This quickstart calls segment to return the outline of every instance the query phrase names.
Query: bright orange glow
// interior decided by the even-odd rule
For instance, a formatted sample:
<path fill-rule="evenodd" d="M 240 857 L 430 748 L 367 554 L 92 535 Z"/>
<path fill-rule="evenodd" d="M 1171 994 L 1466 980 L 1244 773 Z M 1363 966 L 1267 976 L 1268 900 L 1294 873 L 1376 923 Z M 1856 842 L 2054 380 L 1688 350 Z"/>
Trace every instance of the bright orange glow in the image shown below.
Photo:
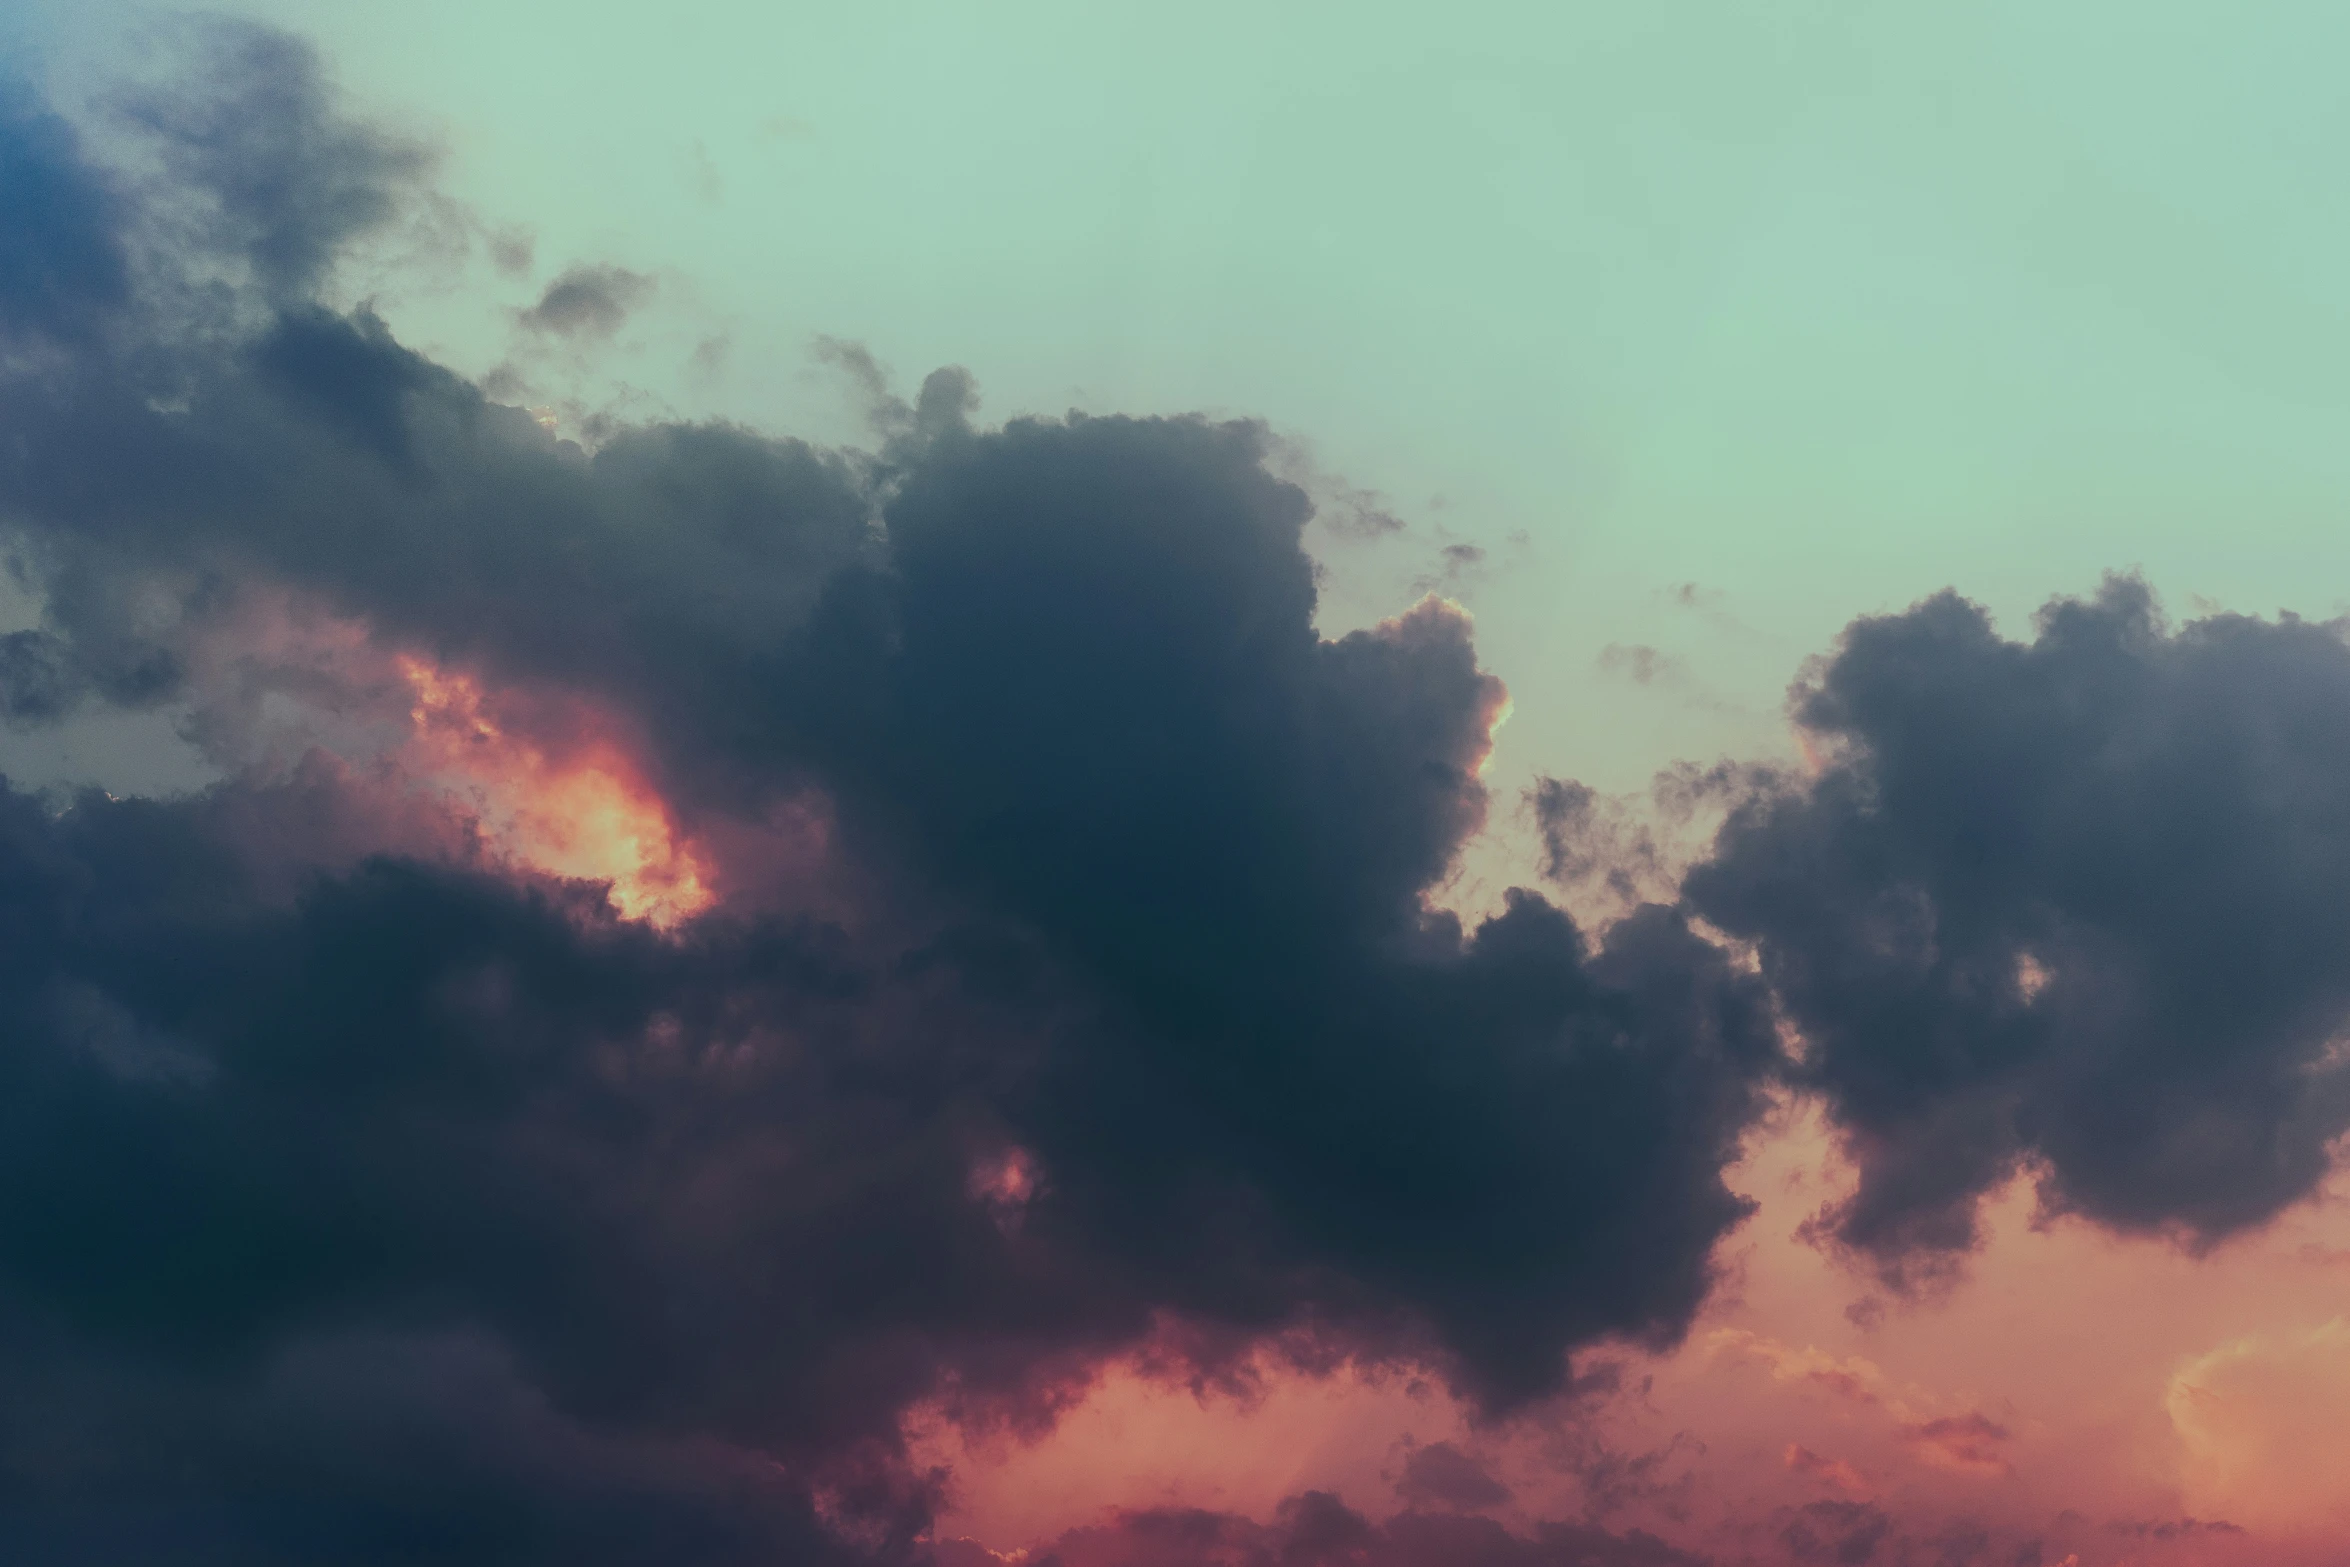
<path fill-rule="evenodd" d="M 2338 1316 L 2304 1332 L 2246 1334 L 2187 1361 L 2176 1370 L 2164 1395 L 2167 1410 L 2180 1442 L 2182 1492 L 2194 1506 L 2272 1532 L 2339 1539 L 2350 1526 L 2350 1500 L 2343 1497 L 2341 1477 L 2350 1470 L 2350 1433 L 2342 1416 L 2350 1391 L 2350 1319 Z"/>
<path fill-rule="evenodd" d="M 1514 1494 L 1485 1512 L 1514 1529 L 1603 1509 L 1607 1528 L 1640 1527 L 1714 1560 L 1786 1564 L 1781 1531 L 1802 1509 L 1873 1504 L 1915 1541 L 1958 1521 L 1995 1532 L 2002 1563 L 2015 1543 L 2036 1538 L 2046 1567 L 2336 1567 L 2350 1523 L 2341 1477 L 2350 1467 L 2350 1324 L 2341 1302 L 2350 1263 L 2350 1170 L 2319 1198 L 2212 1256 L 2044 1215 L 2026 1174 L 1996 1196 L 1985 1213 L 1986 1243 L 1948 1292 L 1886 1300 L 1870 1277 L 1798 1238 L 1809 1216 L 1849 1195 L 1855 1177 L 1817 1106 L 1792 1105 L 1757 1132 L 1728 1180 L 1760 1208 L 1723 1247 L 1724 1280 L 1682 1346 L 1659 1354 L 1621 1348 L 1621 1391 L 1482 1423 L 1434 1378 L 1291 1369 L 1270 1358 L 1247 1392 L 1199 1391 L 1138 1361 L 1107 1366 L 1041 1437 L 961 1429 L 942 1411 L 908 1422 L 917 1456 L 951 1468 L 957 1485 L 938 1533 L 978 1541 L 1009 1562 L 1117 1509 L 1204 1507 L 1270 1521 L 1282 1497 L 1319 1488 L 1380 1519 L 1411 1503 L 1396 1485 L 1411 1447 L 1444 1440 L 1468 1451 Z M 1870 1561 L 1938 1560 L 1887 1537 Z M 1622 1474 L 1641 1475 L 1649 1489 L 1609 1487 Z"/>
<path fill-rule="evenodd" d="M 599 734 L 562 749 L 516 731 L 493 716 L 478 680 L 406 654 L 394 662 L 413 694 L 407 762 L 468 804 L 492 845 L 520 864 L 558 876 L 609 883 L 611 903 L 625 916 L 666 927 L 703 910 L 712 903 L 708 869 L 692 844 L 681 839 L 665 805 L 621 747 Z"/>
<path fill-rule="evenodd" d="M 1485 743 L 1472 768 L 1473 777 L 1483 778 L 1491 761 L 1499 732 L 1508 722 L 1514 711 L 1514 704 L 1505 689 L 1499 689 L 1497 698 L 1491 705 L 1485 731 Z"/>

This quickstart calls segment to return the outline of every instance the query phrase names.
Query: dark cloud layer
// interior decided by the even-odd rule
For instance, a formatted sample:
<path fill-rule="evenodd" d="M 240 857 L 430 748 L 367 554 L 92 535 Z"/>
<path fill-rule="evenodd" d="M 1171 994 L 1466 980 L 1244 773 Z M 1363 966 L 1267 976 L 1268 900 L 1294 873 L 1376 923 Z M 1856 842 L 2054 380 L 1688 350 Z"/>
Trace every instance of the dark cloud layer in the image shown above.
<path fill-rule="evenodd" d="M 1160 1510 L 1124 1514 L 1104 1524 L 1073 1530 L 1030 1556 L 1041 1567 L 1707 1567 L 1706 1559 L 1688 1554 L 1638 1530 L 1621 1535 L 1588 1525 L 1544 1522 L 1529 1535 L 1513 1533 L 1487 1518 L 1450 1513 L 1409 1511 L 1379 1525 L 1327 1492 L 1305 1492 L 1282 1503 L 1272 1524 L 1200 1510 Z M 940 1548 L 939 1567 L 997 1567 L 1000 1559 L 960 1541 Z"/>
<path fill-rule="evenodd" d="M 1085 1346 L 1146 1305 L 1041 1242 L 1014 1243 L 969 1191 L 969 1166 L 995 1135 L 955 1064 L 1005 1026 L 984 1004 L 962 1001 L 952 960 L 896 987 L 891 1004 L 959 1043 L 915 1058 L 876 1028 L 878 978 L 828 930 L 752 923 L 673 942 L 613 918 L 590 888 L 517 884 L 464 863 L 348 857 L 352 827 L 381 828 L 329 770 L 270 789 L 232 787 L 180 805 L 84 799 L 59 817 L 16 795 L 0 824 L 0 1021 L 7 1038 L 0 1256 L 12 1347 L 0 1519 L 34 1520 L 64 1559 L 104 1559 L 113 1518 L 163 1506 L 189 1511 L 188 1558 L 277 1559 L 401 1560 L 410 1535 L 436 1537 L 435 1560 L 571 1560 L 602 1506 L 692 1528 L 590 1559 L 754 1559 L 890 1432 L 894 1409 L 956 1369 L 976 1396 L 1013 1393 L 1042 1346 Z M 884 1493 L 885 1531 L 918 1525 L 926 1492 Z M 288 1527 L 335 1544 L 282 1545 Z"/>
<path fill-rule="evenodd" d="M 1859 1159 L 1860 1190 L 1831 1217 L 1836 1236 L 1895 1269 L 1933 1266 L 1974 1243 L 1977 1199 L 2021 1166 L 2038 1172 L 2045 1205 L 2127 1231 L 2173 1231 L 2205 1244 L 2261 1222 L 2310 1192 L 2328 1167 L 2327 1143 L 2350 1125 L 2350 1077 L 2339 1047 L 2350 1002 L 2350 649 L 2331 626 L 2221 616 L 2169 629 L 2142 584 L 2117 578 L 2092 600 L 2052 602 L 2029 644 L 2001 640 L 1978 607 L 1946 593 L 1900 615 L 1861 621 L 1797 700 L 1796 713 L 1827 761 L 1818 778 L 1763 793 L 1740 809 L 1688 886 L 1691 905 L 1722 929 L 1758 944 L 1764 971 L 1810 1047 L 1795 1077 L 1825 1095 Z"/>
<path fill-rule="evenodd" d="M 1103 1357 L 1150 1343 L 1204 1371 L 1270 1342 L 1311 1360 L 1410 1357 L 1498 1412 L 1565 1389 L 1573 1350 L 1608 1336 L 1671 1340 L 1704 1298 L 1714 1244 L 1746 1211 L 1720 1180 L 1775 1056 L 1759 989 L 1670 909 L 1647 907 L 1595 943 L 1533 893 L 1474 929 L 1424 903 L 1487 808 L 1477 774 L 1501 699 L 1458 613 L 1435 604 L 1334 642 L 1317 637 L 1303 493 L 1272 475 L 1261 430 L 1194 420 L 1074 419 L 974 428 L 968 379 L 942 371 L 868 455 L 713 425 L 630 428 L 584 451 L 400 345 L 380 321 L 315 303 L 339 249 L 393 215 L 421 155 L 337 118 L 301 46 L 240 28 L 212 35 L 200 83 L 129 99 L 146 172 L 100 172 L 57 119 L 12 110 L 0 176 L 38 198 L 0 266 L 0 320 L 21 350 L 0 377 L 0 511 L 46 619 L 0 646 L 0 697 L 19 726 L 92 705 L 176 705 L 231 780 L 179 802 L 0 798 L 0 1314 L 0 1549 L 29 1560 L 791 1561 L 907 1554 L 938 1494 L 896 1445 L 910 1404 L 1033 1421 Z M 260 741 L 264 697 L 357 713 L 368 693 L 300 634 L 318 616 L 517 690 L 569 693 L 603 713 L 689 830 L 749 842 L 787 806 L 822 803 L 814 879 L 726 865 L 735 901 L 668 934 L 617 918 L 599 892 L 515 871 L 455 820 L 360 765 L 286 760 Z M 1495 1561 L 1648 1560 L 1553 1543 Z"/>
<path fill-rule="evenodd" d="M 72 130 L 18 85 L 0 80 L 0 207 L 10 218 L 0 230 L 0 302 L 13 347 L 36 335 L 82 339 L 104 314 L 124 303 L 128 289 L 128 264 L 116 229 L 117 213 L 111 194 L 90 179 L 78 161 Z"/>

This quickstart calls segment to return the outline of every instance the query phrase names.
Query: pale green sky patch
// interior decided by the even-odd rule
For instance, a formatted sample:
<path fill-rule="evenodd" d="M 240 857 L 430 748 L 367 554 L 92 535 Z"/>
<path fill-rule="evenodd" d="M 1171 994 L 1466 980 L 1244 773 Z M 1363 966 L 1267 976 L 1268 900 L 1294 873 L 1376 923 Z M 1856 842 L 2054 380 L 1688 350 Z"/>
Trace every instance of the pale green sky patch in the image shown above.
<path fill-rule="evenodd" d="M 1991 604 L 2014 633 L 2048 593 L 2090 590 L 2103 570 L 2142 568 L 2171 602 L 2332 615 L 2350 601 L 2349 98 L 2338 89 L 2350 13 L 2329 4 L 1899 4 L 1678 0 L 1639 5 L 791 4 L 248 0 L 230 7 L 315 37 L 360 105 L 446 144 L 445 188 L 491 223 L 536 231 L 529 276 L 391 289 L 383 307 L 404 336 L 479 374 L 514 350 L 511 314 L 568 263 L 615 263 L 659 278 L 656 300 L 593 365 L 524 364 L 553 387 L 833 437 L 850 435 L 840 381 L 809 355 L 818 333 L 863 341 L 909 385 L 937 363 L 968 365 L 993 416 L 1069 409 L 1258 414 L 1411 524 L 1400 539 L 1330 549 L 1332 626 L 1399 610 L 1449 542 L 1480 546 L 1486 562 L 1453 578 L 1518 706 L 1493 777 L 1506 790 L 1541 769 L 1628 789 L 1668 761 L 1776 748 L 1785 682 L 1849 620 L 1953 584 Z M 139 8 L 36 0 L 21 26 L 61 82 L 102 80 Z M 1641 683 L 1599 666 L 1609 644 L 1669 650 L 1681 678 Z"/>

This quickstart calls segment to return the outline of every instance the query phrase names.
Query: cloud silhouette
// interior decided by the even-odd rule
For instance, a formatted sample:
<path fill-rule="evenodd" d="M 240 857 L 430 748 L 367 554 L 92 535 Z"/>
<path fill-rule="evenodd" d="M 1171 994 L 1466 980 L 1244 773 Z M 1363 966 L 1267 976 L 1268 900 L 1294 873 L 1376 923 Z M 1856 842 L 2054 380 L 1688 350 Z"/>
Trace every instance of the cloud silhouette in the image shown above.
<path fill-rule="evenodd" d="M 1274 1343 L 1301 1357 L 1425 1364 L 1495 1413 L 1568 1389 L 1572 1353 L 1604 1337 L 1671 1342 L 1705 1298 L 1714 1245 L 1748 1210 L 1722 1183 L 1776 1055 L 1760 985 L 1667 908 L 1646 907 L 1596 940 L 1532 892 L 1472 925 L 1426 902 L 1488 809 L 1479 774 L 1503 696 L 1458 612 L 1433 601 L 1335 641 L 1317 635 L 1306 501 L 1253 424 L 1078 417 L 977 427 L 968 377 L 939 372 L 876 452 L 833 450 L 717 424 L 608 429 L 590 452 L 403 346 L 381 320 L 319 303 L 340 248 L 401 209 L 423 154 L 342 119 L 305 48 L 237 26 L 207 36 L 207 75 L 134 100 L 161 176 L 146 183 L 91 167 L 61 123 L 29 109 L 7 120 L 0 172 L 42 200 L 0 272 L 5 330 L 46 347 L 0 368 L 0 508 L 44 610 L 0 660 L 10 723 L 38 726 L 84 705 L 171 709 L 227 781 L 172 801 L 0 794 L 0 1165 L 0 1403 L 61 1441 L 0 1446 L 0 1550 L 31 1560 L 895 1560 L 915 1551 L 940 1494 L 898 1435 L 914 1403 L 1039 1420 L 1102 1359 L 1150 1341 L 1208 1368 Z M 1678 1560 L 1571 1529 L 1519 1560 Z M 696 894 L 640 919 L 627 879 L 665 855 Z M 550 327 L 595 330 L 615 294 L 549 290 Z M 1301 1501 L 1291 1536 L 1361 1523 Z"/>
<path fill-rule="evenodd" d="M 1473 921 L 1434 901 L 1490 808 L 1482 773 L 1505 696 L 1458 610 L 1432 599 L 1339 638 L 1319 634 L 1308 497 L 1262 426 L 1194 417 L 980 420 L 972 378 L 948 367 L 901 400 L 860 349 L 833 348 L 867 392 L 878 449 L 829 448 L 721 423 L 610 425 L 571 441 L 402 343 L 382 319 L 325 303 L 338 260 L 419 196 L 429 153 L 342 116 L 311 53 L 282 34 L 220 23 L 190 76 L 119 98 L 143 152 L 103 168 L 27 93 L 0 98 L 0 518 L 41 620 L 0 638 L 0 720 L 29 731 L 96 708 L 168 713 L 223 781 L 177 799 L 0 798 L 0 1555 L 32 1561 L 916 1561 L 948 1490 L 907 1448 L 908 1411 L 1035 1430 L 1117 1356 L 1204 1378 L 1262 1358 L 1423 1368 L 1493 1419 L 1575 1392 L 1575 1358 L 1597 1344 L 1674 1344 L 1709 1295 L 1717 1245 L 1750 1211 L 1723 1174 L 1780 1091 L 1824 1101 L 1861 1177 L 1820 1228 L 1900 1283 L 1943 1274 L 1974 1244 L 1981 1197 L 2028 1170 L 2050 1211 L 2208 1246 L 2309 1195 L 2349 1120 L 2350 652 L 2332 627 L 2217 616 L 2173 629 L 2133 581 L 2051 605 L 2020 644 L 1952 594 L 1855 625 L 1795 696 L 1817 769 L 1689 773 L 1731 817 L 1680 893 L 1594 932 L 1525 889 Z M 1305 1492 L 1269 1521 L 1183 1510 L 1128 1514 L 1049 1544 L 1064 1563 L 1681 1564 L 1699 1559 L 1641 1534 L 1470 1517 L 1511 1493 L 1443 1443 L 1413 1453 L 1386 1523 Z M 1874 1366 L 1732 1334 L 1722 1343 L 1883 1421 L 1916 1457 L 1975 1476 L 2005 1473 L 2007 1433 L 1977 1411 L 1902 1407 Z M 1990 1533 L 1913 1534 L 1859 1494 L 1769 1514 L 1746 1546 L 1799 1560 L 1988 1559 Z M 1546 779 L 1532 799 L 1550 875 L 1636 894 L 1667 875 L 1656 847 L 1581 785 Z M 560 337 L 616 331 L 644 281 L 606 267 L 558 277 L 528 319 Z M 1794 1447 L 1785 1466 L 1857 1494 L 1860 1471 Z M 2212 1386 L 2259 1383 L 2250 1360 L 2207 1366 Z"/>
<path fill-rule="evenodd" d="M 2031 643 L 2001 640 L 1980 608 L 1945 593 L 1897 616 L 1860 620 L 1794 704 L 1823 770 L 1752 794 L 1686 884 L 1691 909 L 1755 948 L 1807 1046 L 1794 1080 L 1824 1095 L 1861 1169 L 1857 1194 L 1827 1217 L 1833 1235 L 1903 1277 L 1932 1272 L 1975 1244 L 1978 1199 L 2021 1168 L 2038 1174 L 2043 1205 L 2125 1231 L 2171 1233 L 2203 1246 L 2262 1222 L 2311 1192 L 2328 1167 L 2327 1143 L 2350 1125 L 2350 1061 L 2336 1045 L 2350 1014 L 2350 798 L 2338 783 L 2350 758 L 2350 649 L 2330 626 L 2221 615 L 2170 629 L 2143 584 L 2115 578 L 2095 598 L 2050 603 Z"/>

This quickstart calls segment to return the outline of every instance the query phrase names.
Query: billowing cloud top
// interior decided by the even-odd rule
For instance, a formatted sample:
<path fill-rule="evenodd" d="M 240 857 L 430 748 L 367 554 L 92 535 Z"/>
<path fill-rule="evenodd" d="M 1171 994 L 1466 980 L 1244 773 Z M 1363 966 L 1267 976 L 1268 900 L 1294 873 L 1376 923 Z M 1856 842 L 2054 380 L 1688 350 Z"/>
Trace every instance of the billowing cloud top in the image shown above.
<path fill-rule="evenodd" d="M 2340 1045 L 2350 1001 L 2350 793 L 2350 651 L 2332 627 L 2221 616 L 2170 632 L 2141 584 L 2115 580 L 2093 601 L 2052 604 L 2028 646 L 2000 640 L 1978 608 L 1945 594 L 1902 615 L 1858 623 L 1797 706 L 1828 763 L 1819 778 L 1744 805 L 1688 888 L 1694 906 L 1725 930 L 1758 943 L 1766 972 L 1810 1045 L 1795 1078 L 1827 1094 L 1860 1159 L 1861 1187 L 1831 1218 L 1836 1234 L 1896 1270 L 1933 1267 L 1973 1245 L 1976 1201 L 2024 1163 L 2039 1174 L 2043 1205 L 2126 1230 L 2168 1230 L 2205 1246 L 2265 1220 L 2314 1189 L 2350 1116 L 2350 1060 Z"/>
<path fill-rule="evenodd" d="M 34 725 L 94 704 L 177 704 L 230 778 L 192 799 L 5 801 L 7 1176 L 0 1225 L 13 1409 L 71 1413 L 86 1443 L 10 1476 L 10 1518 L 70 1555 L 149 1528 L 189 1558 L 361 1559 L 420 1529 L 447 1559 L 694 1559 L 891 1545 L 919 1531 L 929 1484 L 895 1458 L 899 1415 L 917 1398 L 1033 1413 L 1103 1354 L 1162 1338 L 1203 1369 L 1274 1337 L 1306 1356 L 1420 1359 L 1496 1410 L 1561 1389 L 1578 1344 L 1679 1333 L 1706 1290 L 1712 1245 L 1745 1211 L 1720 1181 L 1774 1051 L 1757 987 L 1667 908 L 1644 910 L 1597 946 L 1532 893 L 1473 931 L 1423 903 L 1487 808 L 1477 775 L 1503 695 L 1442 603 L 1333 642 L 1316 636 L 1305 496 L 1268 472 L 1258 429 L 1191 420 L 968 423 L 968 386 L 944 372 L 879 456 L 699 425 L 620 430 L 589 454 L 308 293 L 337 246 L 391 209 L 417 160 L 330 116 L 306 54 L 270 35 L 229 34 L 203 91 L 140 100 L 154 182 L 92 167 L 63 123 L 18 102 L 4 163 L 34 222 L 11 229 L 0 499 L 47 619 L 7 643 L 7 716 Z M 560 879 L 543 793 L 607 803 L 632 834 L 612 892 Z M 598 320 L 577 277 L 540 307 L 551 329 Z M 285 712 L 316 716 L 289 756 Z M 472 811 L 425 783 L 463 777 Z"/>

